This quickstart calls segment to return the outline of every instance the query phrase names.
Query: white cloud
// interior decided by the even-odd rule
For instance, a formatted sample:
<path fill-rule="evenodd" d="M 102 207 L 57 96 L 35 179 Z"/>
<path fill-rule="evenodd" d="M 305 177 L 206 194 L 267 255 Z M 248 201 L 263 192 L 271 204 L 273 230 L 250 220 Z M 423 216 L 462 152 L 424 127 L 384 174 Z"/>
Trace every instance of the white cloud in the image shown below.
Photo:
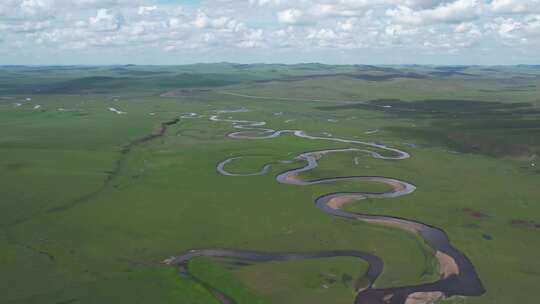
<path fill-rule="evenodd" d="M 74 55 L 97 54 L 105 48 L 123 51 L 110 53 L 147 52 L 186 52 L 188 58 L 198 58 L 203 52 L 210 52 L 218 61 L 220 54 L 245 54 L 255 48 L 264 48 L 265 58 L 271 58 L 281 52 L 295 58 L 299 56 L 299 50 L 314 54 L 319 50 L 332 52 L 362 49 L 360 53 L 383 54 L 407 51 L 418 55 L 441 52 L 457 54 L 466 54 L 482 49 L 482 53 L 497 52 L 502 47 L 519 52 L 540 53 L 540 0 L 290 0 L 251 0 L 247 1 L 215 0 L 200 1 L 196 4 L 182 5 L 148 0 L 0 0 L 0 53 L 15 54 L 22 50 L 30 54 L 58 53 L 65 49 L 82 50 Z M 540 55 L 530 55 L 539 60 Z"/>
<path fill-rule="evenodd" d="M 482 34 L 480 30 L 476 24 L 468 22 L 463 22 L 465 23 L 458 24 L 455 28 L 455 32 L 457 33 L 464 34 L 470 37 L 480 37 Z"/>
<path fill-rule="evenodd" d="M 140 21 L 126 26 L 126 30 L 128 31 L 131 36 L 139 36 L 150 33 L 155 33 L 163 27 L 162 23 L 153 22 L 149 21 Z"/>
<path fill-rule="evenodd" d="M 251 48 L 260 47 L 264 46 L 264 35 L 263 37 L 264 32 L 261 29 L 257 30 L 248 31 L 244 33 L 243 38 L 238 44 L 239 47 L 244 48 Z"/>
<path fill-rule="evenodd" d="M 534 44 L 540 47 L 540 15 L 531 15 L 520 21 L 510 17 L 500 17 L 495 19 L 493 23 L 487 25 L 487 28 L 493 30 L 500 39 L 505 43 L 509 45 L 515 45 L 516 43 L 525 44 Z"/>
<path fill-rule="evenodd" d="M 193 25 L 197 28 L 204 29 L 212 29 L 224 31 L 237 32 L 244 28 L 244 23 L 240 22 L 234 18 L 226 16 L 216 17 L 211 18 L 205 12 L 200 12 L 193 21 Z"/>
<path fill-rule="evenodd" d="M 124 18 L 120 15 L 112 15 L 108 9 L 99 9 L 94 17 L 89 17 L 89 23 L 90 27 L 94 30 L 101 31 L 113 31 L 118 30 L 121 26 Z"/>
<path fill-rule="evenodd" d="M 51 0 L 23 0 L 20 5 L 22 11 L 26 14 L 30 15 L 34 15 L 50 10 L 53 6 L 54 2 Z"/>
<path fill-rule="evenodd" d="M 45 20 L 47 21 L 39 21 L 35 22 L 27 21 L 21 24 L 14 27 L 13 29 L 17 32 L 27 32 L 25 33 L 37 32 L 42 31 L 48 29 L 52 26 L 52 24 L 50 20 Z"/>
<path fill-rule="evenodd" d="M 255 5 L 263 7 L 269 7 L 278 6 L 283 2 L 280 0 L 249 0 L 250 5 Z"/>
<path fill-rule="evenodd" d="M 173 18 L 168 19 L 167 23 L 168 27 L 176 29 L 176 28 L 180 28 L 183 24 L 183 23 L 181 19 L 176 17 L 171 17 Z"/>
<path fill-rule="evenodd" d="M 453 2 L 442 4 L 434 8 L 428 9 L 415 10 L 405 6 L 401 6 L 396 9 L 389 9 L 385 12 L 390 17 L 399 22 L 413 24 L 425 24 L 448 23 L 458 23 L 478 18 L 482 12 L 485 5 L 479 0 L 457 0 Z"/>
<path fill-rule="evenodd" d="M 540 0 L 493 0 L 489 6 L 492 11 L 496 13 L 505 14 L 527 13 L 540 12 Z"/>
<path fill-rule="evenodd" d="M 410 36 L 418 32 L 416 31 L 418 30 L 411 28 L 407 28 L 400 24 L 388 24 L 384 29 L 384 34 L 387 38 L 394 39 L 402 38 L 408 36 Z"/>
<path fill-rule="evenodd" d="M 313 15 L 319 17 L 333 17 L 343 17 L 360 16 L 366 14 L 371 9 L 388 5 L 394 2 L 396 0 L 338 0 L 340 1 L 318 2 L 314 2 L 310 7 L 309 12 Z"/>
<path fill-rule="evenodd" d="M 397 0 L 393 2 L 395 3 L 393 4 L 403 5 L 411 8 L 422 9 L 432 9 L 443 4 L 446 4 L 452 2 L 452 0 L 401 0 Z"/>
<path fill-rule="evenodd" d="M 210 20 L 206 14 L 204 13 L 199 13 L 193 22 L 194 26 L 195 26 L 198 28 L 205 28 L 210 24 Z"/>
<path fill-rule="evenodd" d="M 301 10 L 296 9 L 292 8 L 290 9 L 289 9 L 278 12 L 278 20 L 280 23 L 287 24 L 294 24 L 299 23 L 304 15 Z"/>
<path fill-rule="evenodd" d="M 157 10 L 157 6 L 142 6 L 138 8 L 138 14 L 143 16 L 152 14 L 154 12 Z"/>
<path fill-rule="evenodd" d="M 356 19 L 351 18 L 344 21 L 338 21 L 337 26 L 338 29 L 342 31 L 349 32 L 353 30 L 355 26 Z"/>
<path fill-rule="evenodd" d="M 325 16 L 354 16 L 358 14 L 358 12 L 354 10 L 346 8 L 340 5 L 333 4 L 329 4 L 323 3 L 325 4 L 317 4 L 312 7 L 310 11 L 313 15 L 318 17 Z"/>
<path fill-rule="evenodd" d="M 540 15 L 531 15 L 533 16 L 528 16 L 525 20 L 525 29 L 527 33 L 527 34 L 534 35 L 536 38 L 540 33 Z"/>
<path fill-rule="evenodd" d="M 329 41 L 334 40 L 338 38 L 338 35 L 331 29 L 321 28 L 323 29 L 315 30 L 311 30 L 308 32 L 307 39 L 323 41 Z"/>
<path fill-rule="evenodd" d="M 478 43 L 484 36 L 482 31 L 476 24 L 468 22 L 458 24 L 455 28 L 454 33 L 449 33 L 450 41 L 452 41 L 452 46 L 455 48 L 468 48 Z"/>
<path fill-rule="evenodd" d="M 306 39 L 314 45 L 318 47 L 326 48 L 339 49 L 352 49 L 358 47 L 360 47 L 361 43 L 359 40 L 355 39 L 355 35 L 348 31 L 341 31 L 340 29 L 324 28 L 318 29 L 308 29 L 306 35 Z"/>
<path fill-rule="evenodd" d="M 523 36 L 524 32 L 524 24 L 511 18 L 505 18 L 501 17 L 496 19 L 493 24 L 488 25 L 488 28 L 491 28 L 496 34 L 501 41 L 505 44 L 514 46 L 518 44 L 529 44 L 529 39 L 525 36 Z"/>
<path fill-rule="evenodd" d="M 0 3 L 0 23 L 7 22 L 15 22 L 19 21 L 26 22 L 32 20 L 41 20 L 51 18 L 54 12 L 54 8 L 55 4 L 54 0 L 2 0 Z"/>
<path fill-rule="evenodd" d="M 62 0 L 64 1 L 63 5 L 70 5 L 85 8 L 99 8 L 110 7 L 115 6 L 120 4 L 120 0 L 75 0 L 77 1 Z"/>
<path fill-rule="evenodd" d="M 500 23 L 498 24 L 497 33 L 503 38 L 515 38 L 518 32 L 522 27 L 521 23 L 516 21 L 511 18 L 506 18 L 508 19 L 501 19 Z"/>

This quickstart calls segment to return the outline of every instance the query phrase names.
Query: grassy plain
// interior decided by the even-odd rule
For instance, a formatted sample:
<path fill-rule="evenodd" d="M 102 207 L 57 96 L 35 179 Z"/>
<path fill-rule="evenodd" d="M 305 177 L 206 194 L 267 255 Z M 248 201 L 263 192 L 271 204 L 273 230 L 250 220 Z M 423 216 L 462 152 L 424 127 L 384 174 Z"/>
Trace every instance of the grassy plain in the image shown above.
<path fill-rule="evenodd" d="M 299 66 L 218 64 L 177 67 L 5 67 L 0 69 L 0 240 L 0 303 L 217 303 L 204 287 L 161 264 L 161 260 L 194 248 L 228 248 L 288 252 L 303 252 L 338 249 L 366 250 L 383 258 L 386 267 L 376 286 L 389 287 L 433 281 L 438 271 L 423 241 L 403 231 L 329 217 L 314 207 L 313 201 L 318 195 L 339 191 L 384 191 L 386 187 L 376 184 L 342 184 L 301 187 L 276 183 L 274 175 L 300 164 L 275 164 L 268 176 L 224 177 L 215 172 L 216 163 L 232 156 L 249 156 L 226 167 L 233 172 L 254 172 L 273 160 L 292 160 L 298 153 L 320 149 L 349 147 L 343 144 L 302 139 L 288 135 L 268 140 L 233 140 L 224 136 L 233 130 L 228 122 L 211 122 L 207 118 L 217 110 L 247 107 L 250 112 L 222 114 L 224 118 L 264 121 L 273 129 L 301 129 L 312 135 L 359 139 L 387 144 L 411 152 L 412 158 L 399 161 L 377 160 L 360 153 L 333 154 L 322 158 L 319 168 L 304 175 L 308 178 L 353 175 L 376 175 L 394 177 L 414 183 L 419 189 L 410 195 L 394 199 L 362 201 L 347 208 L 368 213 L 394 215 L 418 220 L 447 230 L 453 244 L 471 258 L 488 292 L 479 298 L 449 299 L 444 303 L 536 303 L 535 291 L 539 277 L 540 196 L 538 160 L 540 131 L 538 109 L 540 105 L 540 69 L 533 67 L 471 67 L 451 70 L 434 67 Z M 199 258 L 190 263 L 192 274 L 242 303 L 352 303 L 354 282 L 366 270 L 363 261 L 345 258 L 239 265 L 220 259 Z M 159 130 L 160 124 L 188 112 L 200 113 L 202 118 L 185 118 L 168 129 L 164 136 L 135 146 L 125 154 L 122 147 Z M 205 88 L 190 96 L 163 98 L 160 93 L 176 88 Z M 224 94 L 231 92 L 270 98 L 248 98 Z M 122 115 L 109 111 L 110 106 L 128 113 Z M 316 99 L 320 101 L 284 100 L 274 98 Z M 372 107 L 382 103 L 393 108 Z"/>

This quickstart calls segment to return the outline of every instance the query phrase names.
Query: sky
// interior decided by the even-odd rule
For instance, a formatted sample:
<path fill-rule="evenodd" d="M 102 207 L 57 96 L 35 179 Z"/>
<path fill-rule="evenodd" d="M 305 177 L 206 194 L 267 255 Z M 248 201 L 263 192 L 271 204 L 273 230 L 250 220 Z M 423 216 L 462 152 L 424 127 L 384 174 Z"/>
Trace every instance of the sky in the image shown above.
<path fill-rule="evenodd" d="M 476 64 L 486 65 L 540 64 L 540 0 L 256 0 L 0 0 L 0 65 L 19 64 L 40 65 L 63 64 L 146 64 L 150 65 L 195 63 L 200 62 L 283 63 L 317 62 L 335 64 Z"/>

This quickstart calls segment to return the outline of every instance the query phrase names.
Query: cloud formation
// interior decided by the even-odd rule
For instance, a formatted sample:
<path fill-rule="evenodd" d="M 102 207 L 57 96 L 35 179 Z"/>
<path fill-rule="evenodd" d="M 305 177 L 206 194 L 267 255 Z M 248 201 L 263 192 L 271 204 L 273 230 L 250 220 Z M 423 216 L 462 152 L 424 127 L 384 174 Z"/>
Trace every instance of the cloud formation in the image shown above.
<path fill-rule="evenodd" d="M 494 63 L 537 62 L 540 58 L 540 0 L 302 0 L 294 1 L 272 0 L 203 0 L 195 2 L 181 2 L 150 0 L 2 0 L 0 6 L 0 64 L 38 63 L 120 63 L 125 62 L 174 64 L 203 61 L 278 62 L 316 61 L 335 63 Z"/>

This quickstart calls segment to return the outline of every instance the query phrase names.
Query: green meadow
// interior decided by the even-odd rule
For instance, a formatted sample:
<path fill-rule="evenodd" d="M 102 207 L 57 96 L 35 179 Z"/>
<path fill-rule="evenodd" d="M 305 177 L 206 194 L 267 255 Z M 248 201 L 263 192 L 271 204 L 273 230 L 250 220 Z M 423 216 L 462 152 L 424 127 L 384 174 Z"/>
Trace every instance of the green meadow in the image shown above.
<path fill-rule="evenodd" d="M 271 129 L 300 129 L 311 135 L 354 139 L 383 144 L 409 152 L 412 157 L 405 160 L 380 160 L 361 152 L 339 153 L 323 156 L 317 169 L 300 175 L 305 179 L 358 175 L 395 177 L 418 186 L 413 194 L 391 199 L 368 199 L 346 206 L 347 210 L 404 217 L 445 229 L 454 245 L 472 260 L 487 292 L 480 297 L 448 298 L 441 303 L 537 303 L 536 294 L 540 273 L 540 193 L 540 68 L 535 66 L 493 67 L 456 67 L 406 66 L 238 65 L 225 63 L 182 66 L 36 67 L 0 66 L 0 258 L 0 302 L 11 304 L 36 303 L 170 303 L 196 304 L 219 303 L 207 289 L 215 288 L 240 304 L 299 303 L 353 303 L 355 289 L 367 286 L 365 261 L 346 257 L 283 262 L 251 263 L 221 258 L 196 258 L 187 265 L 194 278 L 180 274 L 177 268 L 163 264 L 163 259 L 195 249 L 217 248 L 283 252 L 308 252 L 330 250 L 360 250 L 379 256 L 386 265 L 376 287 L 396 287 L 435 281 L 439 276 L 437 263 L 423 239 L 402 230 L 331 217 L 314 207 L 314 199 L 323 194 L 342 191 L 383 192 L 388 186 L 375 183 L 339 183 L 304 187 L 281 184 L 275 180 L 276 174 L 303 165 L 294 159 L 301 152 L 361 146 L 285 135 L 270 139 L 247 140 L 227 138 L 227 134 L 237 130 L 229 123 L 208 120 L 219 110 L 247 108 L 248 112 L 220 114 L 220 118 L 265 121 Z M 268 162 L 293 161 L 274 164 L 267 176 L 225 177 L 216 172 L 216 165 L 229 157 L 244 157 L 225 166 L 228 171 L 236 173 L 258 172 Z M 158 137 L 161 125 L 191 111 L 202 116 L 181 119 Z M 177 97 L 160 97 L 162 93 L 178 89 Z M 108 108 L 126 112 L 119 115 Z"/>

